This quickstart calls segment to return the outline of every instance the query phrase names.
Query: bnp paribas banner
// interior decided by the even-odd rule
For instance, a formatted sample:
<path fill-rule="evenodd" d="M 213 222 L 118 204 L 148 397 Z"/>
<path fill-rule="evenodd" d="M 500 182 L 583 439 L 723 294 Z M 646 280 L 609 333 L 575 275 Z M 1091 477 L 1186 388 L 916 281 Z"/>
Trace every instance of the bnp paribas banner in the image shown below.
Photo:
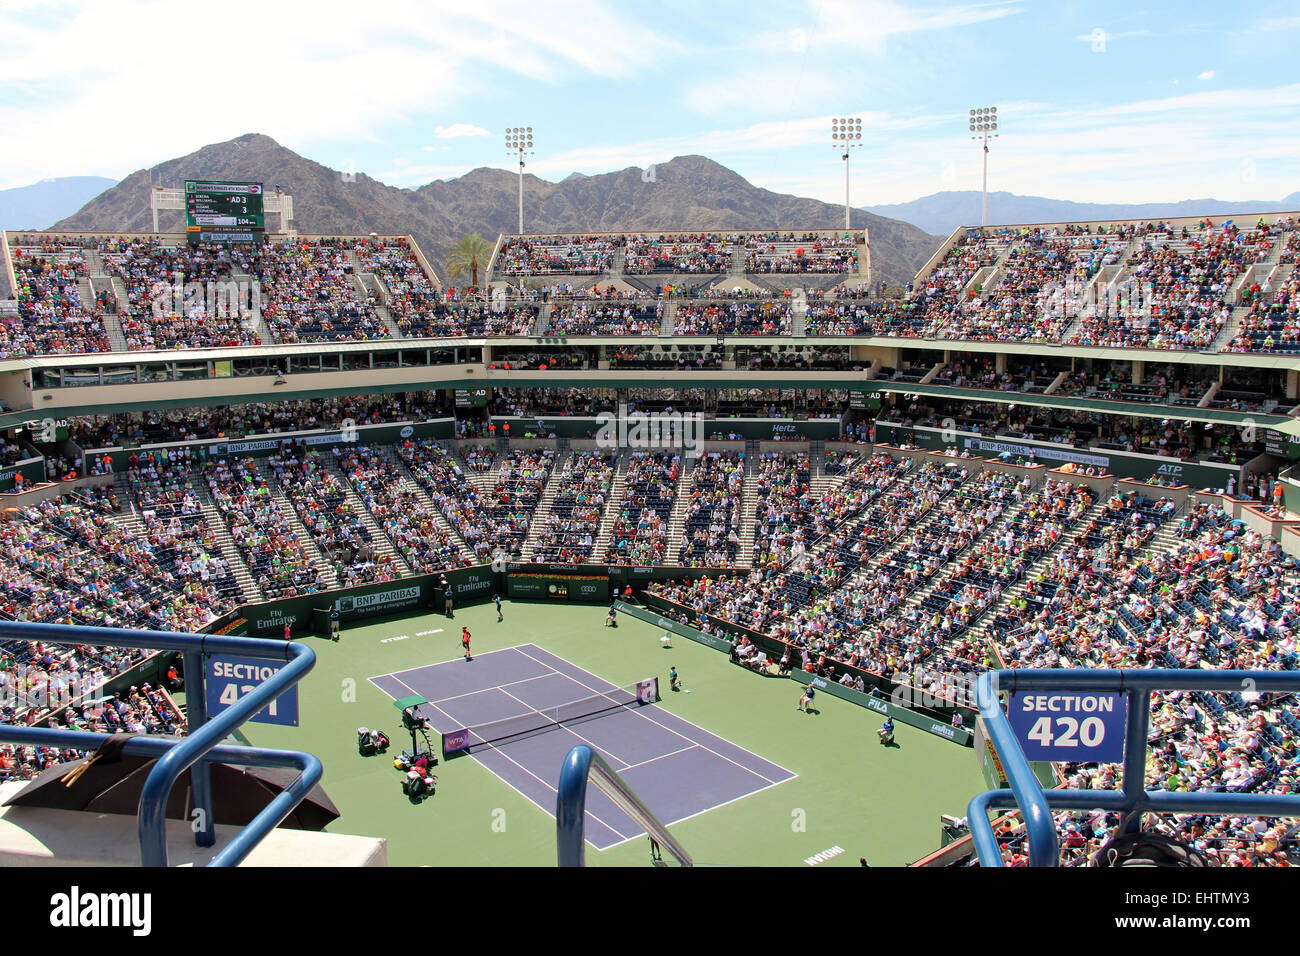
<path fill-rule="evenodd" d="M 115 471 L 125 470 L 133 453 L 142 458 L 150 454 L 166 456 L 176 449 L 189 448 L 201 458 L 218 458 L 230 455 L 264 457 L 278 451 L 286 441 L 292 440 L 323 450 L 336 445 L 359 444 L 394 444 L 404 440 L 425 438 L 446 439 L 454 437 L 454 419 L 438 419 L 423 422 L 370 425 L 353 425 L 347 420 L 340 421 L 338 430 L 291 432 L 247 436 L 239 438 L 167 443 L 129 448 L 112 447 L 86 450 L 87 457 L 110 460 Z"/>

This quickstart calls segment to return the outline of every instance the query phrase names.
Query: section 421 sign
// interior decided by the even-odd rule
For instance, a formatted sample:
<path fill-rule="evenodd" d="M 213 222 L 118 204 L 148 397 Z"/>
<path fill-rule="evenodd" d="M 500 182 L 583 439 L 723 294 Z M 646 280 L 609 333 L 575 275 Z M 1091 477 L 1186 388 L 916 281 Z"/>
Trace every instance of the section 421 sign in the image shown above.
<path fill-rule="evenodd" d="M 205 679 L 207 708 L 209 719 L 216 716 L 268 680 L 288 663 L 250 658 L 214 655 L 208 657 Z M 296 684 L 288 688 L 265 708 L 249 719 L 253 722 L 291 726 L 299 726 L 298 688 Z"/>

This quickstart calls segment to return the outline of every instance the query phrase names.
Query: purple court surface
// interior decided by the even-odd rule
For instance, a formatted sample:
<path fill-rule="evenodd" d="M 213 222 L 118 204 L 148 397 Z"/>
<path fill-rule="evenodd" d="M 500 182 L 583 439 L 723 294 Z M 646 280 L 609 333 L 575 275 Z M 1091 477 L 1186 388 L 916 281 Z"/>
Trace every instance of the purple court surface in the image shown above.
<path fill-rule="evenodd" d="M 475 745 L 470 756 L 553 817 L 562 761 L 574 745 L 585 743 L 593 747 L 666 825 L 676 823 L 793 779 L 797 775 L 652 704 L 616 709 L 487 745 Z M 471 663 L 458 659 L 371 678 L 371 682 L 395 700 L 417 693 L 431 702 L 420 711 L 429 717 L 438 733 L 528 714 L 616 689 L 612 684 L 533 644 L 478 654 Z M 605 850 L 642 835 L 644 831 L 594 787 L 589 789 L 586 812 L 586 839 L 594 848 Z"/>

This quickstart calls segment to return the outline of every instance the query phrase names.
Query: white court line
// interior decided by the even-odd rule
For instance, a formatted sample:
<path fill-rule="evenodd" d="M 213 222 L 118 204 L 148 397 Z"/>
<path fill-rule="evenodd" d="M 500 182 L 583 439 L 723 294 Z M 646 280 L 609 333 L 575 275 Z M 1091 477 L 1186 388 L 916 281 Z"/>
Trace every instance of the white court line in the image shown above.
<path fill-rule="evenodd" d="M 561 726 L 571 734 L 590 746 L 597 752 L 605 752 L 613 760 L 617 763 L 622 765 L 621 769 L 626 770 L 628 766 L 627 762 L 617 757 L 600 747 L 590 740 L 573 730 L 569 724 L 559 725 L 557 722 L 557 726 Z M 503 691 L 508 696 L 518 701 L 526 707 L 530 707 L 535 712 L 541 714 L 541 711 L 524 701 L 505 691 Z M 620 768 L 613 768 L 617 770 Z"/>
<path fill-rule="evenodd" d="M 730 763 L 765 781 L 770 784 L 776 784 L 784 781 L 774 781 L 753 769 L 745 766 L 734 760 L 721 754 L 697 740 L 693 742 L 701 748 Z M 683 739 L 691 740 L 678 732 L 654 719 L 645 712 L 651 708 L 642 707 L 636 709 L 626 708 L 631 712 L 648 720 L 664 730 L 668 731 L 675 734 Z M 722 738 L 684 718 L 682 718 L 675 714 L 672 714 L 676 719 L 681 720 L 703 733 L 721 740 Z M 779 766 L 742 746 L 726 741 L 741 750 L 742 750 L 766 764 L 774 766 Z M 583 686 L 597 693 L 605 693 L 608 691 L 602 691 L 598 688 L 594 688 L 578 679 L 566 674 L 566 676 Z M 577 665 L 570 665 L 580 670 L 589 677 L 599 680 L 604 680 L 596 675 L 581 668 L 577 668 Z M 539 664 L 545 664 L 545 662 L 534 658 Z M 526 656 L 531 656 L 521 651 Z M 778 768 L 784 770 L 787 768 Z M 795 773 L 794 777 L 798 777 Z"/>
<path fill-rule="evenodd" d="M 553 821 L 556 818 L 553 812 L 549 810 L 531 796 L 515 786 L 508 780 L 491 767 L 479 760 L 477 755 L 471 752 L 468 754 L 480 767 L 505 784 L 550 817 Z M 488 747 L 490 750 L 499 754 L 507 760 L 541 783 L 554 793 L 558 794 L 558 790 L 546 781 L 512 758 L 502 750 L 490 743 L 477 745 Z M 622 836 L 622 831 L 602 819 L 589 809 L 584 812 L 616 835 Z M 390 677 L 409 690 L 414 694 L 418 693 L 401 679 L 397 677 L 395 673 L 379 675 L 373 678 L 367 678 L 372 683 L 379 679 Z M 460 725 L 453 717 L 435 703 L 430 701 L 429 705 L 440 712 L 449 722 L 454 727 L 459 727 Z M 410 673 L 414 671 L 422 670 L 427 667 L 435 667 L 439 664 L 431 664 L 405 670 L 399 673 Z M 598 851 L 602 851 L 609 847 L 604 848 L 600 847 L 590 839 L 584 838 L 584 841 L 589 844 Z M 548 677 L 558 675 L 568 677 L 551 667 L 551 674 L 539 675 L 539 677 Z M 517 648 L 507 648 L 487 653 L 490 654 L 501 653 L 502 650 L 517 650 Z M 376 688 L 392 699 L 394 698 L 375 683 Z M 439 663 L 451 663 L 464 658 L 453 658 Z M 524 654 L 536 662 L 545 666 L 550 666 L 541 661 L 538 661 L 530 655 Z M 485 688 L 482 690 L 490 690 L 494 688 Z M 534 680 L 539 678 L 530 678 L 527 680 Z M 444 698 L 443 700 L 453 699 L 455 698 Z M 481 693 L 482 691 L 472 692 L 475 693 Z M 507 693 L 507 696 L 514 696 Z M 524 706 L 530 706 L 525 703 Z M 578 737 L 575 733 L 573 736 Z"/>
<path fill-rule="evenodd" d="M 442 703 L 473 696 L 493 690 L 503 689 L 508 687 L 553 677 L 555 674 L 551 673 L 532 677 L 490 687 L 483 688 L 479 690 L 458 695 L 438 699 L 437 703 Z M 524 705 L 532 710 L 536 709 L 521 701 Z M 498 719 L 511 719 L 507 717 Z M 515 696 L 507 693 L 507 696 Z"/>
<path fill-rule="evenodd" d="M 789 780 L 771 783 L 767 786 L 742 794 L 707 808 L 695 812 L 683 817 L 664 823 L 664 827 L 670 827 L 724 807 L 728 805 L 761 793 L 795 779 L 793 776 Z M 637 839 L 646 835 L 645 831 L 604 849 L 612 849 Z"/>
<path fill-rule="evenodd" d="M 683 748 L 670 754 L 664 754 L 640 764 L 624 766 L 622 773 L 636 765 L 638 766 L 697 747 L 704 750 L 725 761 L 729 762 L 747 772 L 767 782 L 767 786 L 746 792 L 730 799 L 675 820 L 665 823 L 665 826 L 673 826 L 680 823 L 721 808 L 738 801 L 758 794 L 774 787 L 798 778 L 799 775 L 777 765 L 746 748 L 731 741 L 726 741 L 733 746 L 749 754 L 762 762 L 786 771 L 790 776 L 783 780 L 773 781 L 762 774 L 721 754 L 697 740 L 687 737 L 671 727 L 665 725 L 654 719 L 644 712 L 648 708 L 640 708 L 633 710 L 629 708 L 624 708 L 648 720 L 663 730 L 691 743 L 692 747 Z M 523 650 L 524 647 L 531 647 L 548 655 L 552 653 L 531 643 L 524 645 L 488 652 L 488 654 L 495 654 L 507 650 L 515 651 L 543 666 L 548 668 L 554 673 L 573 681 L 581 686 L 598 694 L 608 693 L 609 689 L 617 689 L 616 685 L 604 690 L 586 683 L 570 674 L 566 674 L 547 661 L 537 658 Z M 523 796 L 553 819 L 554 814 L 530 796 L 517 788 L 493 769 L 479 760 L 474 753 L 469 754 L 484 769 L 503 782 L 513 790 Z M 556 788 L 516 761 L 503 751 L 490 743 L 485 745 L 478 745 L 488 747 L 522 770 L 527 774 L 540 782 L 553 792 L 559 793 Z M 621 841 L 602 848 L 589 839 L 584 840 L 600 853 L 614 848 L 645 836 L 644 830 Z M 590 678 L 607 683 L 604 679 L 556 655 L 551 655 Z M 717 737 L 717 735 L 678 715 L 665 711 L 664 713 L 669 715 L 710 736 Z M 621 836 L 623 832 L 602 819 L 589 809 L 585 812 L 612 832 Z M 380 677 L 392 677 L 415 693 L 415 691 L 393 674 L 380 675 Z M 575 733 L 566 725 L 559 728 L 566 731 L 581 740 L 586 739 Z M 428 667 L 438 666 L 435 664 L 409 669 L 400 673 L 408 673 Z M 463 658 L 453 658 L 439 663 L 450 663 Z M 519 701 L 525 706 L 529 706 L 525 702 Z M 442 711 L 444 715 L 451 719 L 449 715 Z M 493 688 L 483 688 L 488 691 Z M 592 747 L 596 746 L 587 741 Z M 538 675 L 543 677 L 552 675 Z M 507 692 L 507 696 L 514 697 Z M 453 698 L 444 698 L 445 701 Z"/>
<path fill-rule="evenodd" d="M 551 820 L 555 820 L 555 815 L 531 796 L 518 788 L 493 768 L 484 763 L 476 754 L 471 752 L 467 754 L 485 771 L 517 793 L 548 816 Z M 481 745 L 486 746 L 523 770 L 527 774 L 540 782 L 553 792 L 559 793 L 555 788 L 520 764 L 503 751 L 491 744 Z M 616 835 L 621 835 L 621 831 L 607 823 L 590 810 L 585 812 Z M 431 705 L 450 720 L 454 721 L 448 713 L 435 705 Z M 589 839 L 586 842 L 599 851 L 602 849 Z"/>
<path fill-rule="evenodd" d="M 698 745 L 692 742 L 691 746 L 683 748 L 642 761 L 638 763 L 626 765 L 624 771 L 633 769 L 647 765 L 656 761 L 695 749 Z"/>
<path fill-rule="evenodd" d="M 459 657 L 403 669 L 402 671 L 385 673 L 368 679 L 372 681 L 384 677 L 395 677 L 399 674 L 407 674 L 448 663 L 464 660 L 463 655 Z M 517 650 L 512 647 L 487 652 L 477 655 L 476 659 L 483 658 L 508 651 Z"/>
<path fill-rule="evenodd" d="M 497 747 L 492 743 L 478 746 L 486 746 L 506 759 L 542 784 L 553 793 L 558 794 L 558 789 L 517 761 L 504 751 Z M 588 808 L 584 812 L 616 834 L 621 835 L 621 831 L 611 825 L 599 817 Z M 506 779 L 482 762 L 478 761 L 483 768 L 498 778 L 504 781 Z M 545 810 L 545 808 L 535 800 L 526 794 L 522 794 L 528 799 L 536 805 Z M 473 757 L 477 760 L 476 755 L 471 752 L 469 756 Z M 552 819 L 554 819 L 554 814 L 547 810 Z"/>
<path fill-rule="evenodd" d="M 387 675 L 380 675 L 380 678 L 384 677 L 390 677 L 395 680 L 414 695 L 422 696 L 407 684 L 399 678 L 392 674 Z M 375 683 L 375 685 L 378 689 L 392 700 L 396 700 L 398 698 L 394 698 Z M 378 678 L 369 678 L 370 682 L 374 683 Z"/>

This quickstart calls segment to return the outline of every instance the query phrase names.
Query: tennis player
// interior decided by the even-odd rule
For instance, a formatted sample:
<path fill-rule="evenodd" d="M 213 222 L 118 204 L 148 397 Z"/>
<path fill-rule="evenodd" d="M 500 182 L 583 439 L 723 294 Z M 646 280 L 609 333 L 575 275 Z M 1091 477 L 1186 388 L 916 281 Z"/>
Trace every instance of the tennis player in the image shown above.
<path fill-rule="evenodd" d="M 464 651 L 464 659 L 467 661 L 472 660 L 471 649 L 471 633 L 467 626 L 462 626 L 462 644 Z"/>
<path fill-rule="evenodd" d="M 815 689 L 810 685 L 805 687 L 804 693 L 800 698 L 796 709 L 808 713 L 808 708 L 812 705 L 815 695 Z"/>
<path fill-rule="evenodd" d="M 885 721 L 881 728 L 877 731 L 879 742 L 883 745 L 888 745 L 893 743 L 894 729 L 894 722 L 891 716 L 887 716 Z"/>
<path fill-rule="evenodd" d="M 680 679 L 675 667 L 675 666 L 670 668 L 669 676 L 670 680 L 670 689 L 674 691 L 679 691 L 681 688 Z"/>
<path fill-rule="evenodd" d="M 499 593 L 495 597 L 495 607 L 498 614 L 498 623 L 503 622 L 504 621 L 501 601 Z"/>

